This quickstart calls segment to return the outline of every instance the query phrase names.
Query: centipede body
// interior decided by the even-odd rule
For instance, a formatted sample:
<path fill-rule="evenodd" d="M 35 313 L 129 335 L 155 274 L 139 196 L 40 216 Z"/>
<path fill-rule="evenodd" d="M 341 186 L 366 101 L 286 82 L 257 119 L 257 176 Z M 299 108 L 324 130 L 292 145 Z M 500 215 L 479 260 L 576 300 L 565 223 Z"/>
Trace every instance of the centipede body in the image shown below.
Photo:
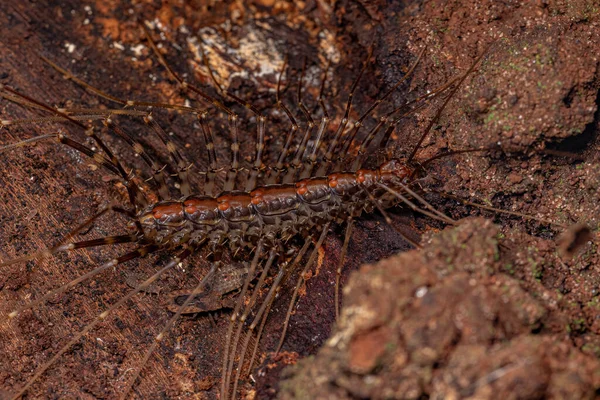
<path fill-rule="evenodd" d="M 62 174 L 56 175 L 61 169 L 61 165 L 64 166 L 68 165 L 73 156 L 78 162 L 82 162 L 85 166 L 85 162 L 83 157 L 75 152 L 71 151 L 64 152 L 50 146 L 46 148 L 46 146 L 36 146 L 35 148 L 27 149 L 26 152 L 30 154 L 40 154 L 39 151 L 41 150 L 50 152 L 47 154 L 43 154 L 42 160 L 48 159 L 47 165 L 43 165 L 47 161 L 40 161 L 39 167 L 48 167 L 48 173 L 54 175 L 62 187 L 68 192 L 70 186 L 74 187 L 73 191 L 81 190 L 81 185 L 88 187 L 97 188 L 92 190 L 96 191 L 97 194 L 94 202 L 90 202 L 90 199 L 80 196 L 78 200 L 86 202 L 83 204 L 74 206 L 79 208 L 71 208 L 68 203 L 61 203 L 59 207 L 53 208 L 48 204 L 48 208 L 44 208 L 44 203 L 43 192 L 37 192 L 38 196 L 35 198 L 30 197 L 32 202 L 24 206 L 26 209 L 30 210 L 35 208 L 40 215 L 57 215 L 59 209 L 66 214 L 68 214 L 68 218 L 64 220 L 64 225 L 67 230 L 67 226 L 72 226 L 78 222 L 76 217 L 82 214 L 84 208 L 91 209 L 97 209 L 99 203 L 103 201 L 105 195 L 102 192 L 104 184 L 100 178 L 96 175 L 97 171 L 92 171 L 84 167 L 72 174 L 69 170 Z M 137 334 L 143 336 L 145 335 L 138 330 L 134 329 L 135 332 L 131 332 L 132 327 L 136 324 L 130 325 L 129 323 L 134 321 L 139 317 L 148 317 L 148 315 L 155 315 L 156 309 L 150 311 L 150 307 L 146 307 L 142 304 L 142 310 L 149 310 L 144 312 L 137 311 L 128 316 L 123 315 L 118 318 L 117 323 L 118 329 L 120 332 L 118 336 L 120 339 L 114 340 L 107 345 L 105 341 L 100 338 L 100 331 L 98 335 L 99 340 L 95 343 L 102 348 L 105 346 L 115 346 L 118 342 L 120 347 L 125 345 L 120 343 L 127 341 L 126 337 L 136 337 Z M 35 172 L 35 177 L 31 186 L 31 190 L 36 191 L 37 190 L 38 179 L 44 179 L 44 173 L 40 174 L 35 170 L 31 171 L 27 174 L 20 175 L 16 174 L 12 176 L 15 180 L 25 182 L 32 177 Z M 31 317 L 39 326 L 43 326 L 47 323 L 54 325 L 53 318 L 43 317 L 40 320 L 35 314 L 30 317 L 23 319 L 23 324 L 31 324 Z M 209 347 L 218 348 L 218 334 L 206 335 L 203 334 L 206 340 L 203 346 L 205 348 Z M 208 371 L 211 364 L 218 364 L 217 360 L 218 356 L 216 355 L 210 358 L 203 354 L 203 365 L 198 369 L 201 370 Z M 65 88 L 64 91 L 70 91 L 73 87 L 69 82 L 62 82 L 59 76 L 55 75 L 49 85 L 54 86 L 58 85 Z M 106 388 L 96 384 L 90 388 L 86 389 L 92 393 L 99 395 L 105 391 L 110 392 L 112 391 L 107 387 Z M 193 385 L 197 386 L 206 385 L 210 386 L 211 382 L 206 381 L 206 376 L 211 376 L 207 374 L 198 379 L 189 380 L 186 382 L 190 382 L 194 381 Z M 53 376 L 73 376 L 73 383 L 77 382 L 77 379 L 70 373 L 60 368 L 52 372 Z M 93 283 L 99 289 L 106 285 L 110 285 L 113 278 L 101 279 Z M 73 265 L 78 262 L 78 256 L 73 259 L 60 257 L 61 262 L 62 261 L 67 265 Z M 65 336 L 69 328 L 67 326 L 56 321 L 56 326 L 62 325 L 63 333 L 57 333 L 57 336 Z M 56 237 L 61 234 L 55 227 L 49 227 L 45 229 L 41 229 L 52 233 Z M 203 329 L 208 331 L 212 330 L 210 326 L 203 325 L 203 323 L 196 324 L 195 329 Z M 89 265 L 93 258 L 84 257 L 86 258 L 80 262 L 83 268 Z M 102 252 L 102 256 L 110 256 L 110 254 L 118 254 L 112 251 L 115 249 L 108 248 Z M 104 365 L 110 365 L 115 359 L 115 355 L 113 355 L 104 360 Z M 32 247 L 30 248 L 42 246 L 42 242 L 32 241 L 26 243 Z M 44 351 L 44 345 L 40 346 L 33 346 L 30 348 L 34 351 Z M 159 386 L 167 386 L 165 380 L 157 380 L 153 383 Z M 18 286 L 19 284 L 13 274 L 11 282 L 8 287 L 12 285 Z M 101 300 L 98 306 L 102 307 L 102 304 L 107 304 L 111 302 L 111 299 L 105 298 L 107 300 Z M 122 186 L 119 190 L 119 185 L 113 185 L 113 191 L 122 191 Z M 45 290 L 43 285 L 35 285 L 41 292 Z M 134 268 L 138 271 L 143 271 L 145 262 L 138 268 Z M 71 318 L 75 321 L 79 320 L 78 314 L 74 314 Z M 16 212 L 13 214 L 16 219 L 20 219 L 22 216 Z M 217 150 L 222 150 L 223 146 L 219 146 L 220 143 L 217 143 Z M 42 263 L 42 267 L 38 271 L 43 271 L 46 264 Z M 201 275 L 203 272 L 197 270 L 196 274 Z M 184 136 L 182 142 L 186 141 L 185 134 L 181 135 Z M 171 279 L 178 279 L 175 274 Z M 210 338 L 213 338 L 214 343 L 210 343 Z M 114 392 L 118 392 L 118 387 L 115 387 Z M 71 393 L 68 388 L 64 393 Z M 194 357 L 194 355 L 186 354 L 185 357 L 189 356 Z M 114 219 L 111 224 L 118 223 Z M 66 182 L 73 182 L 75 179 L 75 183 L 69 184 Z M 121 77 L 114 76 L 115 80 Z M 65 159 L 65 162 L 60 162 L 61 159 Z M 324 339 L 325 333 L 320 336 Z M 65 98 L 68 98 L 72 96 L 66 95 Z M 46 379 L 51 379 L 52 374 Z M 49 181 L 53 181 L 48 175 Z M 88 345 L 82 344 L 85 348 Z M 11 204 L 11 200 L 6 202 Z M 101 220 L 98 224 L 103 224 Z M 189 134 L 187 135 L 190 137 L 193 135 Z M 71 277 L 76 276 L 73 273 Z M 53 286 L 51 284 L 45 287 Z M 47 318 L 49 320 L 47 321 L 43 319 Z M 92 104 L 95 102 L 91 99 Z M 44 241 L 51 240 L 49 239 L 45 239 Z M 15 204 L 14 199 L 12 203 Z M 144 139 L 152 141 L 146 138 Z M 119 218 L 117 215 L 117 221 Z M 176 283 L 174 286 L 178 286 Z M 95 310 L 99 310 L 97 307 Z M 194 149 L 191 150 L 193 153 Z M 125 221 L 120 222 L 125 223 Z M 138 314 L 137 316 L 133 314 Z M 96 350 L 100 351 L 104 350 Z"/>

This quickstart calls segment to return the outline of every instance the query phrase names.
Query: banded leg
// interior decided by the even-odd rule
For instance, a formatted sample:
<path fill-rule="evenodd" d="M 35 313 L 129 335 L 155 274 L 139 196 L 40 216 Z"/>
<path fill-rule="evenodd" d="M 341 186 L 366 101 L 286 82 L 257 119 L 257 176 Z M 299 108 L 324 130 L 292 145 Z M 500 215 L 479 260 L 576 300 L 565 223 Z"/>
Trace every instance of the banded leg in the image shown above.
<path fill-rule="evenodd" d="M 209 169 L 206 174 L 206 178 L 203 190 L 204 195 L 216 196 L 215 185 L 215 180 L 217 168 L 216 157 L 215 144 L 214 138 L 209 126 L 206 121 L 207 113 L 203 113 L 198 118 L 200 123 L 201 129 L 206 145 L 209 164 Z"/>
<path fill-rule="evenodd" d="M 111 260 L 103 264 L 89 272 L 59 287 L 48 292 L 40 298 L 35 300 L 16 309 L 9 313 L 9 318 L 13 318 L 17 316 L 27 309 L 31 309 L 45 302 L 52 297 L 62 293 L 75 286 L 107 270 L 132 259 L 141 258 L 151 253 L 158 251 L 159 247 L 155 245 L 147 245 L 138 248 L 117 258 Z M 78 248 L 89 247 L 94 247 L 91 245 L 87 246 L 82 246 Z M 120 243 L 126 243 L 131 241 L 123 241 Z"/>
<path fill-rule="evenodd" d="M 235 184 L 237 179 L 237 175 L 239 171 L 239 153 L 240 147 L 238 137 L 239 136 L 238 129 L 238 119 L 237 115 L 232 115 L 227 119 L 229 119 L 230 129 L 233 133 L 233 138 L 232 142 L 230 146 L 232 154 L 232 159 L 229 168 L 227 172 L 226 180 L 222 191 L 231 191 L 235 189 Z"/>
<path fill-rule="evenodd" d="M 330 142 L 323 160 L 316 173 L 317 176 L 323 176 L 327 174 L 334 159 L 334 153 L 346 128 L 349 120 L 349 116 L 352 105 L 353 97 L 357 87 L 367 67 L 367 62 L 365 62 L 362 67 L 357 77 L 353 83 L 347 100 L 343 118 L 342 119 L 331 142 Z M 367 59 L 370 59 L 370 52 Z"/>
<path fill-rule="evenodd" d="M 69 118 L 78 121 L 97 120 L 101 120 L 104 125 L 121 138 L 130 146 L 136 155 L 141 157 L 152 170 L 153 178 L 158 184 L 158 194 L 162 201 L 170 198 L 168 187 L 166 181 L 165 166 L 159 167 L 155 160 L 149 156 L 140 143 L 136 141 L 119 126 L 112 118 L 115 115 L 125 115 L 135 117 L 143 117 L 148 115 L 147 111 L 115 109 L 104 109 L 63 108 L 59 108 L 55 110 L 66 115 L 66 116 L 45 117 L 13 120 L 0 120 L 0 127 L 17 126 L 39 123 L 68 122 Z M 10 99 L 10 101 L 29 107 L 32 103 L 25 102 L 15 97 L 9 97 L 0 92 L 0 97 L 5 97 Z"/>
<path fill-rule="evenodd" d="M 140 156 L 152 171 L 152 177 L 158 185 L 158 192 L 160 200 L 167 200 L 171 198 L 167 183 L 167 178 L 165 170 L 167 165 L 160 166 L 153 157 L 150 156 L 145 150 L 141 143 L 135 140 L 119 125 L 109 116 L 103 120 L 104 125 L 121 138 L 130 146 L 136 155 Z"/>
<path fill-rule="evenodd" d="M 249 192 L 256 187 L 257 178 L 263 164 L 262 162 L 265 145 L 265 131 L 266 117 L 259 112 L 253 105 L 245 101 L 227 90 L 227 95 L 233 98 L 237 102 L 249 110 L 255 115 L 257 122 L 256 152 L 256 154 L 252 169 L 246 183 L 245 191 Z"/>
<path fill-rule="evenodd" d="M 329 229 L 330 223 L 326 223 L 312 252 L 309 259 L 304 268 L 301 272 L 290 302 L 282 331 L 280 340 L 276 349 L 274 353 L 279 353 L 280 350 L 284 342 L 289 322 L 296 299 L 300 288 L 305 281 L 304 277 L 315 261 L 317 257 L 319 249 L 320 249 L 328 233 Z"/>
<path fill-rule="evenodd" d="M 95 221 L 105 214 L 111 211 L 123 214 L 135 220 L 135 213 L 110 204 L 79 225 L 62 238 L 53 247 L 25 256 L 20 257 L 1 263 L 0 262 L 0 267 L 6 266 L 29 261 L 40 258 L 42 259 L 47 258 L 58 252 L 69 250 L 68 248 L 63 248 L 66 242 L 68 241 L 88 227 L 92 225 Z M 138 221 L 137 221 L 138 234 L 144 234 Z M 117 242 L 121 244 L 125 242 Z M 102 243 L 105 244 L 112 244 L 110 243 Z"/>
<path fill-rule="evenodd" d="M 193 253 L 194 247 L 188 247 L 171 260 L 162 268 L 135 288 L 130 291 L 117 302 L 101 313 L 90 322 L 80 331 L 71 338 L 50 360 L 45 363 L 37 370 L 32 378 L 11 398 L 15 400 L 19 399 L 22 395 L 26 393 L 31 386 L 67 351 L 100 323 L 104 321 L 117 309 L 131 299 L 134 295 L 147 288 L 163 274 L 177 265 Z"/>
<path fill-rule="evenodd" d="M 229 357 L 231 354 L 231 361 L 232 363 L 235 356 L 235 347 L 233 351 L 230 355 L 229 348 L 230 349 L 233 331 L 241 309 L 249 284 L 254 278 L 254 274 L 262 252 L 264 244 L 262 238 L 257 245 L 249 273 L 244 283 L 237 302 L 236 303 L 234 310 L 231 316 L 225 342 L 223 361 L 223 376 L 221 388 L 221 392 L 226 400 L 226 390 L 228 387 L 226 381 L 227 377 L 226 372 L 228 370 L 229 362 Z"/>
<path fill-rule="evenodd" d="M 294 137 L 299 127 L 295 119 L 287 106 L 286 107 L 281 98 L 281 84 L 283 75 L 286 70 L 288 58 L 286 54 L 286 56 L 278 77 L 276 93 L 276 107 L 284 111 L 291 125 L 286 137 L 285 143 L 283 148 L 274 167 L 269 170 L 266 180 L 266 184 L 274 184 L 279 182 L 280 175 L 284 171 L 285 161 L 290 153 L 290 151 Z"/>
<path fill-rule="evenodd" d="M 239 361 L 233 388 L 232 397 L 235 397 L 237 390 L 240 375 L 242 371 L 248 344 L 253 331 L 261 320 L 263 321 L 259 330 L 259 335 L 262 334 L 262 330 L 272 303 L 274 300 L 282 282 L 296 267 L 302 259 L 310 244 L 310 240 L 307 239 L 302 247 L 294 259 L 292 263 L 284 263 L 281 267 L 267 295 L 261 305 L 248 329 L 241 349 Z M 227 371 L 226 389 L 229 389 L 232 373 L 233 363 Z"/>
<path fill-rule="evenodd" d="M 101 154 L 96 153 L 99 157 L 87 155 L 93 157 L 95 161 L 108 168 L 114 173 L 122 178 L 128 191 L 131 204 L 137 209 L 143 208 L 149 203 L 142 192 L 138 189 L 133 180 L 134 176 L 126 173 L 120 162 L 117 158 L 101 139 L 96 135 L 93 127 L 88 127 L 64 113 L 48 105 L 29 96 L 20 93 L 13 89 L 3 85 L 1 89 L 10 93 L 11 95 L 22 99 L 29 103 L 35 104 L 39 107 L 56 115 L 60 116 L 80 128 L 84 130 L 86 135 L 94 140 L 106 155 L 100 158 Z M 61 142 L 76 148 L 78 150 L 85 153 L 86 147 L 74 141 L 59 133 L 57 137 Z M 48 137 L 46 134 L 41 137 Z M 7 150 L 7 147 L 2 148 Z"/>
<path fill-rule="evenodd" d="M 240 321 L 234 342 L 236 343 L 232 346 L 231 355 L 232 356 L 231 363 L 233 363 L 233 360 L 236 354 L 237 346 L 238 341 L 241 330 L 264 285 L 267 275 L 277 254 L 276 249 L 271 249 L 269 257 L 261 274 L 256 286 L 249 301 L 246 305 L 243 315 L 239 319 Z M 222 384 L 227 378 L 225 369 L 222 374 Z M 229 387 L 227 383 L 225 391 L 225 396 L 227 396 L 227 391 Z"/>
<path fill-rule="evenodd" d="M 76 126 L 84 130 L 86 135 L 92 138 L 98 145 L 106 155 L 105 159 L 108 157 L 109 164 L 113 167 L 112 171 L 117 175 L 121 177 L 125 183 L 131 204 L 137 209 L 143 208 L 148 204 L 147 200 L 137 187 L 133 181 L 133 177 L 126 173 L 119 160 L 113 154 L 106 144 L 95 134 L 93 127 L 87 127 L 80 122 L 75 120 L 64 113 L 42 102 L 31 97 L 18 92 L 11 88 L 3 85 L 1 89 L 5 90 L 14 96 L 22 99 L 29 103 L 35 104 L 39 107 L 54 114 L 61 116 Z M 62 142 L 60 134 L 57 138 Z M 71 139 L 65 139 L 67 142 Z M 76 144 L 74 141 L 72 144 Z"/>
<path fill-rule="evenodd" d="M 329 62 L 328 62 L 322 79 L 318 99 L 319 106 L 322 110 L 323 115 L 321 119 L 315 140 L 311 148 L 306 150 L 303 156 L 304 168 L 300 178 L 305 179 L 310 177 L 317 161 L 318 152 L 320 151 L 325 133 L 330 120 L 323 98 L 324 94 L 325 85 L 329 68 Z"/>
<path fill-rule="evenodd" d="M 186 164 L 183 158 L 173 142 L 170 141 L 166 133 L 162 128 L 154 119 L 150 112 L 144 119 L 144 122 L 151 127 L 166 147 L 169 152 L 171 160 L 177 165 L 180 184 L 179 190 L 183 196 L 188 196 L 191 194 L 191 190 L 188 171 L 191 165 Z"/>
<path fill-rule="evenodd" d="M 180 317 L 183 312 L 202 289 L 208 281 L 214 274 L 217 268 L 217 263 L 214 262 L 210 270 L 187 297 L 183 304 L 179 307 L 177 311 L 168 321 L 158 335 L 156 335 L 153 342 L 146 352 L 141 362 L 135 370 L 132 377 L 124 390 L 121 394 L 120 399 L 125 400 L 135 384 L 144 367 L 160 343 L 161 343 L 165 336 L 170 330 Z"/>
<path fill-rule="evenodd" d="M 294 181 L 297 172 L 302 170 L 302 160 L 307 147 L 307 144 L 312 134 L 312 130 L 315 128 L 315 123 L 302 100 L 302 85 L 306 67 L 306 59 L 305 57 L 302 70 L 299 78 L 297 92 L 297 104 L 307 121 L 307 125 L 305 133 L 297 150 L 293 159 L 290 164 L 286 175 L 283 180 L 283 183 L 290 183 Z"/>
<path fill-rule="evenodd" d="M 232 135 L 232 142 L 231 146 L 232 154 L 232 159 L 223 190 L 230 191 L 234 189 L 239 169 L 239 144 L 238 121 L 238 115 L 232 110 L 221 102 L 198 87 L 191 84 L 185 80 L 174 71 L 160 52 L 156 44 L 145 26 L 142 22 L 140 25 L 154 53 L 173 80 L 177 82 L 182 90 L 188 92 L 188 91 L 198 95 L 206 102 L 227 114 L 230 127 L 230 131 Z M 222 92 L 222 88 L 214 81 L 219 91 Z M 206 64 L 212 76 L 212 72 L 207 62 Z"/>

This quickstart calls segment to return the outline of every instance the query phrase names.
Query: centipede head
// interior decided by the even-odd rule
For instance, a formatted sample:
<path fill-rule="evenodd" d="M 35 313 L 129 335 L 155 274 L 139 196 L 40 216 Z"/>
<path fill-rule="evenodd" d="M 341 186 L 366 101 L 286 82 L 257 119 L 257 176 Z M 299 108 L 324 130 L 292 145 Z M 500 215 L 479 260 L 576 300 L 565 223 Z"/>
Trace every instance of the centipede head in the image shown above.
<path fill-rule="evenodd" d="M 407 185 L 415 173 L 415 169 L 409 167 L 405 160 L 397 159 L 399 158 L 394 158 L 382 164 L 379 168 L 379 172 L 382 179 L 383 180 L 387 181 L 391 179 L 394 180 L 400 180 L 403 184 Z"/>

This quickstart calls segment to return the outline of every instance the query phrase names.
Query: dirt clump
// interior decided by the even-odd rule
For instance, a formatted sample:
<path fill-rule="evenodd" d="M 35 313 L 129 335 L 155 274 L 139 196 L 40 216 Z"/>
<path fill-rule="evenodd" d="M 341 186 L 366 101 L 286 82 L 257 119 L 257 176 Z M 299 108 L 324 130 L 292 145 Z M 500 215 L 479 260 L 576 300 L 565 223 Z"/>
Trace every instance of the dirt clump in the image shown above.
<path fill-rule="evenodd" d="M 505 271 L 506 263 L 524 259 L 518 249 L 514 258 L 503 248 L 514 244 L 510 238 L 502 238 L 497 227 L 487 220 L 476 218 L 461 221 L 460 225 L 432 236 L 422 250 L 404 253 L 373 265 L 363 266 L 359 273 L 354 274 L 344 292 L 346 299 L 341 317 L 330 338 L 316 356 L 300 361 L 297 366 L 284 372 L 289 379 L 281 383 L 280 399 L 321 398 L 341 399 L 366 398 L 481 398 L 593 398 L 600 387 L 600 362 L 596 357 L 586 354 L 574 346 L 566 325 L 555 324 L 558 320 L 569 321 L 569 314 L 556 307 L 556 295 L 532 292 L 517 276 L 529 273 L 530 263 L 518 263 L 513 274 Z"/>

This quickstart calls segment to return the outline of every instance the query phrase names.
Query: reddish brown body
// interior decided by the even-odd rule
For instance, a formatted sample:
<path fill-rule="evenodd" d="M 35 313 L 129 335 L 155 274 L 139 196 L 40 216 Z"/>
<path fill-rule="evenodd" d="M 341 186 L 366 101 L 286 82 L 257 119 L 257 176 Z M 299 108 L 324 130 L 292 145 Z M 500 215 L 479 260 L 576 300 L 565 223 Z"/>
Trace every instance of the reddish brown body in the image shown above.
<path fill-rule="evenodd" d="M 399 160 L 395 159 L 381 165 L 378 169 L 333 173 L 327 176 L 306 179 L 290 184 L 277 184 L 258 187 L 250 192 L 233 191 L 223 193 L 217 197 L 190 195 L 178 201 L 159 202 L 146 209 L 139 218 L 144 230 L 146 237 L 164 246 L 178 246 L 191 240 L 198 242 L 205 239 L 214 247 L 227 241 L 233 250 L 255 244 L 259 238 L 273 242 L 287 239 L 294 235 L 329 221 L 340 221 L 350 216 L 359 216 L 363 211 L 370 212 L 374 208 L 368 193 L 380 201 L 382 207 L 390 207 L 397 202 L 379 184 L 395 189 L 399 182 L 406 186 L 413 170 Z"/>

